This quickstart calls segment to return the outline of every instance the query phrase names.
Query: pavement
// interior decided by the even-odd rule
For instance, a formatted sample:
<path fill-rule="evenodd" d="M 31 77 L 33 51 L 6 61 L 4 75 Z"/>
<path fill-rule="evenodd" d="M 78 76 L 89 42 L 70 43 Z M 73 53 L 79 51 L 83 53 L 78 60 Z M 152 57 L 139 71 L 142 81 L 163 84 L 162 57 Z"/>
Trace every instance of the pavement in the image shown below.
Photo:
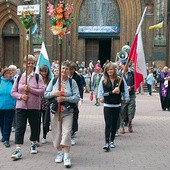
<path fill-rule="evenodd" d="M 79 127 L 79 131 L 76 136 L 77 144 L 71 148 L 72 165 L 71 169 L 80 170 L 170 170 L 170 111 L 162 111 L 158 93 L 154 93 L 153 96 L 149 96 L 145 93 L 144 95 L 138 94 L 136 99 L 137 103 L 137 108 L 135 117 L 133 122 L 134 132 L 129 134 L 126 127 L 126 133 L 118 136 L 115 141 L 116 147 L 110 150 L 110 152 L 104 152 L 102 148 L 104 144 L 104 129 L 103 106 L 94 106 L 94 101 L 89 101 L 89 94 L 85 94 L 83 103 L 80 107 Z M 56 151 L 52 144 L 51 132 L 48 133 L 47 140 L 47 144 L 41 144 L 38 150 L 38 154 L 30 155 L 30 141 L 28 140 L 30 132 L 29 125 L 27 127 L 24 144 L 22 148 L 23 158 L 17 161 L 12 161 L 10 157 L 15 148 L 14 141 L 14 132 L 11 133 L 11 148 L 5 148 L 1 142 L 0 145 L 0 170 L 60 170 L 65 169 L 62 163 L 58 164 L 54 162 Z"/>

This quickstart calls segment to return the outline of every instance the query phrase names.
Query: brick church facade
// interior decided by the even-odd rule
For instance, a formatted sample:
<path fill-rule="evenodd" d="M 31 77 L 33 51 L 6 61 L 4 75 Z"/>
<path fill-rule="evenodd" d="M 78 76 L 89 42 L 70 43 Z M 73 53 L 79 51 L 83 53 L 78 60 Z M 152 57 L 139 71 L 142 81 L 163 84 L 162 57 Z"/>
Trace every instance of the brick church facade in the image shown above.
<path fill-rule="evenodd" d="M 148 7 L 142 27 L 142 31 L 143 43 L 146 60 L 150 65 L 154 61 L 158 67 L 166 65 L 170 66 L 170 47 L 169 43 L 170 21 L 170 2 L 167 0 L 102 0 L 67 0 L 65 1 L 74 4 L 74 21 L 70 28 L 71 34 L 67 35 L 63 40 L 62 48 L 63 60 L 67 59 L 75 61 L 85 61 L 87 65 L 91 59 L 95 62 L 99 59 L 104 63 L 107 59 L 115 61 L 117 54 L 125 44 L 131 45 L 132 42 L 143 11 L 146 6 Z M 22 67 L 23 59 L 26 53 L 26 34 L 17 14 L 17 6 L 28 4 L 23 0 L 0 0 L 0 57 L 0 66 L 3 67 L 12 64 Z M 34 34 L 30 34 L 29 54 L 30 53 L 38 56 L 41 46 L 42 41 L 44 41 L 46 46 L 49 57 L 51 61 L 58 58 L 59 51 L 59 47 L 57 43 L 57 37 L 51 34 L 49 29 L 50 27 L 50 18 L 47 13 L 47 0 L 31 0 L 29 4 L 40 4 L 40 14 L 36 16 L 38 27 Z M 149 30 L 149 26 L 153 25 L 162 21 L 164 21 L 163 28 Z M 55 5 L 59 2 L 56 0 L 48 0 Z"/>

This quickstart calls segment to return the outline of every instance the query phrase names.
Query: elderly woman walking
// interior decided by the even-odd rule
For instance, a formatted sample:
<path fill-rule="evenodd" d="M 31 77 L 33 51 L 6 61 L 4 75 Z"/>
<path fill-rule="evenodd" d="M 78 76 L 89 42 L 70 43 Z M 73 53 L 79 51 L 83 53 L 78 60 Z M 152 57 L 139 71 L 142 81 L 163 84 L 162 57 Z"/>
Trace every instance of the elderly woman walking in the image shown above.
<path fill-rule="evenodd" d="M 13 74 L 11 69 L 9 68 L 5 68 L 2 73 L 2 76 L 0 76 L 0 127 L 2 135 L 1 143 L 2 141 L 5 147 L 10 147 L 10 142 L 9 144 L 11 130 L 12 126 L 13 119 L 15 111 L 16 99 L 11 96 L 11 91 L 13 84 L 14 80 L 13 79 Z"/>
<path fill-rule="evenodd" d="M 16 148 L 15 150 L 11 157 L 13 160 L 17 160 L 21 158 L 22 156 L 21 146 L 24 142 L 24 135 L 26 130 L 27 120 L 27 118 L 30 126 L 31 134 L 30 136 L 31 146 L 30 154 L 35 154 L 38 152 L 37 149 L 36 141 L 38 140 L 39 136 L 39 130 L 38 132 L 39 126 L 40 111 L 41 103 L 41 97 L 44 93 L 45 89 L 44 83 L 41 75 L 39 75 L 34 72 L 35 64 L 35 57 L 31 55 L 28 55 L 28 61 L 25 57 L 24 62 L 24 66 L 27 70 L 27 85 L 26 82 L 26 72 L 25 72 L 20 76 L 17 79 L 14 83 L 11 94 L 17 99 L 16 108 L 16 119 L 15 140 Z M 26 67 L 26 63 L 27 65 L 29 67 Z"/>
<path fill-rule="evenodd" d="M 52 129 L 53 141 L 54 146 L 57 150 L 58 151 L 55 160 L 56 163 L 60 163 L 64 160 L 64 166 L 67 167 L 71 167 L 70 146 L 71 148 L 71 134 L 73 119 L 73 114 L 74 108 L 80 99 L 80 96 L 78 87 L 74 79 L 69 78 L 69 71 L 70 63 L 66 62 L 63 62 L 61 68 L 61 90 L 59 90 L 59 79 L 58 77 L 54 85 L 53 81 L 54 82 L 53 78 L 49 83 L 45 92 L 45 97 L 49 99 L 54 97 L 56 101 L 54 104 L 60 103 L 60 113 L 55 110 L 55 114 L 51 114 L 51 125 Z"/>

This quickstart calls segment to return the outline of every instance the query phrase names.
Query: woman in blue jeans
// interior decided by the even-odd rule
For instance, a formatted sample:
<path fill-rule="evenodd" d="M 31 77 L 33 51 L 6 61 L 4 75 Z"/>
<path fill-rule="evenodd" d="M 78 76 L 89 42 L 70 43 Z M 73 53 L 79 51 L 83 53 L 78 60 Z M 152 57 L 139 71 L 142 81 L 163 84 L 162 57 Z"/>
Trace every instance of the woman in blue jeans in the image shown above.
<path fill-rule="evenodd" d="M 114 141 L 117 128 L 117 123 L 119 116 L 121 105 L 121 93 L 124 92 L 124 85 L 123 81 L 120 82 L 120 78 L 117 77 L 116 65 L 112 63 L 108 63 L 105 67 L 104 71 L 104 75 L 99 84 L 98 95 L 100 102 L 104 103 L 104 110 L 105 130 L 105 144 L 103 148 L 105 151 L 109 151 L 111 146 L 111 148 L 114 148 L 115 146 Z M 119 82 L 120 83 L 120 87 L 119 84 Z"/>
<path fill-rule="evenodd" d="M 2 141 L 5 147 L 10 147 L 10 142 L 9 144 L 11 130 L 12 126 L 13 119 L 15 111 L 16 99 L 13 98 L 10 93 L 11 93 L 11 91 L 13 84 L 14 81 L 12 77 L 13 77 L 13 73 L 11 69 L 9 68 L 5 68 L 2 73 L 2 75 L 0 78 L 0 127 L 2 135 L 1 143 Z"/>

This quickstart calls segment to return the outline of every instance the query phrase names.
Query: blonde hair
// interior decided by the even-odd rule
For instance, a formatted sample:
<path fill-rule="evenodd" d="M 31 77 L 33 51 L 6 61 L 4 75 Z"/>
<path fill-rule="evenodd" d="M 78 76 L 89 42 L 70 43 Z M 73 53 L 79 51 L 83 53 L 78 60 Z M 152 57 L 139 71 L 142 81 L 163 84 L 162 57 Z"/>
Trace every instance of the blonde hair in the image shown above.
<path fill-rule="evenodd" d="M 33 55 L 29 54 L 28 55 L 28 61 L 31 61 L 36 62 L 36 59 Z M 24 64 L 26 61 L 26 55 L 24 58 Z"/>
<path fill-rule="evenodd" d="M 104 69 L 104 74 L 103 72 L 104 76 L 104 84 L 107 84 L 110 80 L 109 76 L 107 72 L 108 71 L 110 67 L 114 70 L 113 77 L 116 81 L 118 79 L 117 72 L 117 65 L 112 63 L 108 63 L 108 65 L 107 63 Z"/>

